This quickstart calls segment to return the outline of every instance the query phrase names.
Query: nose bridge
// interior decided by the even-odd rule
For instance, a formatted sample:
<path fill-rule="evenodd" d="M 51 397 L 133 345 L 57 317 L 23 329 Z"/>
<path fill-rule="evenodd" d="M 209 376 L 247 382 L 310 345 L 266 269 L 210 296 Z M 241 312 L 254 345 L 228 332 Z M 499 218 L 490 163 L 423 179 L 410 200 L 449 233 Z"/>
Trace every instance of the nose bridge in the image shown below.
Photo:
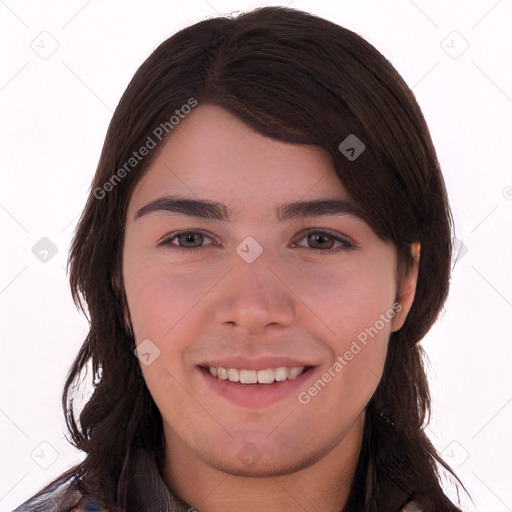
<path fill-rule="evenodd" d="M 218 322 L 236 324 L 251 330 L 262 328 L 269 324 L 276 324 L 287 325 L 293 321 L 295 310 L 293 300 L 293 295 L 279 278 L 278 273 L 276 259 L 271 257 L 272 251 L 264 250 L 254 239 L 250 240 L 245 239 L 236 249 L 237 253 L 233 259 L 234 267 L 227 277 L 222 290 L 216 313 Z"/>

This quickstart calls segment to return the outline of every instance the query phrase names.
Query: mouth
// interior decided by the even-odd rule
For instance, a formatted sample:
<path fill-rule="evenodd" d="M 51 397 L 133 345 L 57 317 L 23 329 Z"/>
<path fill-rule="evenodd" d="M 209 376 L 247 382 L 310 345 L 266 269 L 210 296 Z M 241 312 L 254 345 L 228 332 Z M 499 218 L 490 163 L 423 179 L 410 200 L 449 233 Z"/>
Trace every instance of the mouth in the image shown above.
<path fill-rule="evenodd" d="M 206 396 L 212 393 L 237 405 L 251 409 L 255 409 L 267 407 L 284 399 L 291 396 L 296 396 L 301 389 L 306 389 L 306 381 L 312 377 L 315 366 L 288 366 L 270 367 L 258 370 L 252 369 L 217 366 L 197 366 L 207 387 Z"/>

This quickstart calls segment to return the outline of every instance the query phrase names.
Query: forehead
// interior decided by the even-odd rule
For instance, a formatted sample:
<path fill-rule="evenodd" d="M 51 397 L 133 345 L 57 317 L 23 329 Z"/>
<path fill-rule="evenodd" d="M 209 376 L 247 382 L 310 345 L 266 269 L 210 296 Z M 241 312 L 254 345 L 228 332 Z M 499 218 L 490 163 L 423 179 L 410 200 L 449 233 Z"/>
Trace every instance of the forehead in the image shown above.
<path fill-rule="evenodd" d="M 137 185 L 132 195 L 129 211 L 133 211 L 148 202 L 165 195 L 177 195 L 218 200 L 230 205 L 230 212 L 235 216 L 242 215 L 247 210 L 268 210 L 269 205 L 294 201 L 326 197 L 348 198 L 345 190 L 336 174 L 330 157 L 325 150 L 316 147 L 282 142 L 262 135 L 225 110 L 217 106 L 204 104 L 197 107 L 177 125 L 159 150 L 158 156 Z"/>

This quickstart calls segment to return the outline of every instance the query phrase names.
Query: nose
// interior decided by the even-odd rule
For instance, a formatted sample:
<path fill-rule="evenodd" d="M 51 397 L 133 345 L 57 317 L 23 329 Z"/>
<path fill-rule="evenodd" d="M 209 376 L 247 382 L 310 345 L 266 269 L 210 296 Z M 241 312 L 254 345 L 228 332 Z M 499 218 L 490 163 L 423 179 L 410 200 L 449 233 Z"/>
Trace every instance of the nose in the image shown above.
<path fill-rule="evenodd" d="M 269 328 L 285 328 L 294 322 L 296 311 L 296 298 L 286 282 L 286 277 L 279 271 L 277 266 L 270 263 L 263 254 L 250 264 L 237 256 L 234 261 L 234 266 L 219 286 L 214 318 L 217 325 L 228 324 L 242 328 L 249 333 L 256 333 Z"/>

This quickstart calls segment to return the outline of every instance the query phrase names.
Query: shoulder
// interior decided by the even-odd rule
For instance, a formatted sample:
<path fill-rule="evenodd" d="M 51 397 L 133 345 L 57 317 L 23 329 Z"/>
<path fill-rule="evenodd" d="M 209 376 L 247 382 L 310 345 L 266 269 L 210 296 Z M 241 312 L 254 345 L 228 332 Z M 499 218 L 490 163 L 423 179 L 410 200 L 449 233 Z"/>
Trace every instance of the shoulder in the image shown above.
<path fill-rule="evenodd" d="M 69 481 L 50 488 L 46 488 L 36 494 L 11 512 L 92 512 L 109 512 L 109 509 L 101 502 L 82 493 L 74 481 L 70 482 Z"/>
<path fill-rule="evenodd" d="M 111 512 L 102 501 L 85 495 L 80 497 L 79 501 L 76 504 L 71 510 L 70 512 Z"/>

